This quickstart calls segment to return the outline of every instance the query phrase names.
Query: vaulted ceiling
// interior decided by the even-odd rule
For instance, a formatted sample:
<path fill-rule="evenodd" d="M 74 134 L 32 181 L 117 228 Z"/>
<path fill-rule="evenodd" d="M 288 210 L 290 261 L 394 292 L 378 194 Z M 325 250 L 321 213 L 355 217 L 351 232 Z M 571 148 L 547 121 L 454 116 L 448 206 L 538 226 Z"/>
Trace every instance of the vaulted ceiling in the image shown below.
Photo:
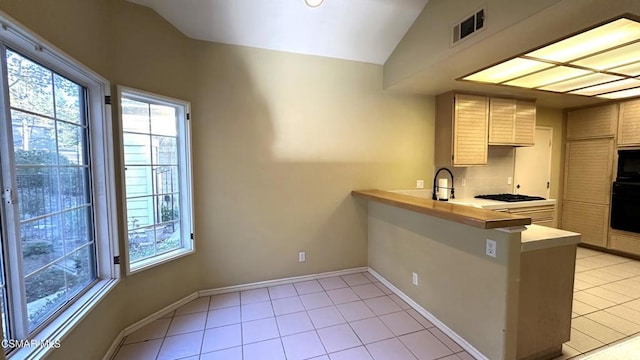
<path fill-rule="evenodd" d="M 318 7 L 312 8 L 306 5 L 304 0 L 192 0 L 186 1 L 164 0 L 128 0 L 153 9 L 188 37 L 215 42 L 345 59 L 378 64 L 384 63 L 425 6 L 428 0 L 326 0 Z"/>

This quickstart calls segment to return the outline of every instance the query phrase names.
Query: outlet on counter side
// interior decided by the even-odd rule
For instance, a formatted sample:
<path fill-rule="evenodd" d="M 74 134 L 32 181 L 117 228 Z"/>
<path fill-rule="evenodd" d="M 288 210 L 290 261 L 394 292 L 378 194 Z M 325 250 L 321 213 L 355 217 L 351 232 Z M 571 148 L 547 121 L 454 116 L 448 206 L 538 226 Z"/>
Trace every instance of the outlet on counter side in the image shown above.
<path fill-rule="evenodd" d="M 495 258 L 497 255 L 496 242 L 495 240 L 487 239 L 486 242 L 486 255 L 490 256 Z"/>

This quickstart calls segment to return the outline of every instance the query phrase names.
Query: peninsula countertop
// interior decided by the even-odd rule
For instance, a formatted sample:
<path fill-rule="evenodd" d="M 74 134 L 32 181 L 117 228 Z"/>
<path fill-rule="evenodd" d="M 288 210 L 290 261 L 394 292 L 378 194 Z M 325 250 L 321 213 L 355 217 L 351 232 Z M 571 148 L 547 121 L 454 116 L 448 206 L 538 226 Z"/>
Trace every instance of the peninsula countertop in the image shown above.
<path fill-rule="evenodd" d="M 499 212 L 461 205 L 442 201 L 436 201 L 428 199 L 381 190 L 357 190 L 351 192 L 352 196 L 356 196 L 412 211 L 421 213 L 440 218 L 483 229 L 490 229 L 514 227 L 527 225 L 531 224 L 531 218 L 507 213 Z"/>

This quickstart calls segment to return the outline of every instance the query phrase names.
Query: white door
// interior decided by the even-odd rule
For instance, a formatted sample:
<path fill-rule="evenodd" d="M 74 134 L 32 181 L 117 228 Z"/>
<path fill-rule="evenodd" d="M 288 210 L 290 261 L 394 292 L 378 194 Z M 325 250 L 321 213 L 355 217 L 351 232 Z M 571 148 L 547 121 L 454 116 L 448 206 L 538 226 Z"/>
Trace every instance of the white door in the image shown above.
<path fill-rule="evenodd" d="M 514 188 L 514 193 L 523 195 L 549 197 L 550 177 L 552 142 L 552 129 L 545 127 L 536 127 L 535 138 L 535 145 L 532 147 L 517 147 L 515 153 Z"/>

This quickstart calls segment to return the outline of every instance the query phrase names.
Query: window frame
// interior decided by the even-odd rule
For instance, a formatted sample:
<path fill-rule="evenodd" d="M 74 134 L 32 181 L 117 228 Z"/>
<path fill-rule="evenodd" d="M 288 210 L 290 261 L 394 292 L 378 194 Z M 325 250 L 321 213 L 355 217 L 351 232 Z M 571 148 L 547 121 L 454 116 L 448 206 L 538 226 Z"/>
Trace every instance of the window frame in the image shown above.
<path fill-rule="evenodd" d="M 27 321 L 24 313 L 25 307 L 23 272 L 14 270 L 18 265 L 7 266 L 7 284 L 11 290 L 7 293 L 10 299 L 8 317 L 14 317 L 15 312 L 22 316 L 21 325 L 14 327 L 14 338 L 43 341 L 51 344 L 60 341 L 84 319 L 117 284 L 120 278 L 120 266 L 115 263 L 119 255 L 117 201 L 115 185 L 115 166 L 111 109 L 106 100 L 110 98 L 110 82 L 0 11 L 0 39 L 3 57 L 0 78 L 4 89 L 7 75 L 5 48 L 10 48 L 86 88 L 88 136 L 90 151 L 92 189 L 96 266 L 96 279 L 73 301 L 65 305 L 44 323 L 29 334 Z M 6 227 L 3 231 L 3 252 L 7 258 L 21 259 L 21 245 L 19 241 L 19 219 L 15 219 L 18 203 L 14 202 L 12 211 L 5 211 L 5 205 L 0 207 Z M 8 359 L 34 359 L 46 356 L 54 348 L 50 347 L 22 347 L 7 353 Z M 3 186 L 16 190 L 15 173 L 16 168 L 12 155 L 9 161 L 0 162 Z M 12 151 L 11 120 L 2 121 L 3 129 L 1 151 Z M 8 91 L 3 90 L 0 96 L 0 115 L 10 119 Z"/>
<path fill-rule="evenodd" d="M 118 84 L 117 93 L 121 173 L 122 199 L 122 219 L 124 226 L 124 248 L 125 270 L 127 275 L 134 274 L 172 261 L 191 254 L 195 253 L 193 193 L 191 130 L 190 102 L 124 86 Z M 151 104 L 170 106 L 182 109 L 177 114 L 178 128 L 177 136 L 179 183 L 179 197 L 182 246 L 180 248 L 131 263 L 129 253 L 129 239 L 127 227 L 128 217 L 126 185 L 124 139 L 124 132 L 122 108 L 122 97 Z"/>

